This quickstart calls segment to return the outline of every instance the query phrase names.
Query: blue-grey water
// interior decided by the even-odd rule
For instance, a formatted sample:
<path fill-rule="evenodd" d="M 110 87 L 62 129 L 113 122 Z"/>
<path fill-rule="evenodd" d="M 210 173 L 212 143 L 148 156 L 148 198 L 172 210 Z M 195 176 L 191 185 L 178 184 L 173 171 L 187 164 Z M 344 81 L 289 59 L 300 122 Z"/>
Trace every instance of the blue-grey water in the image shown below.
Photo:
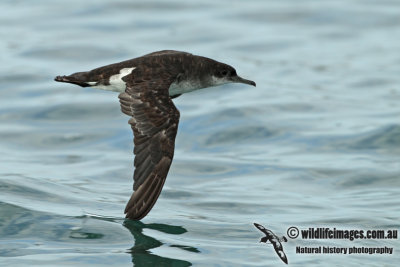
<path fill-rule="evenodd" d="M 292 225 L 304 230 L 310 227 L 326 227 L 342 229 L 400 229 L 400 2 L 395 0 L 267 1 L 79 1 L 30 1 L 2 0 L 0 7 L 0 266 L 284 266 L 270 244 L 258 243 L 263 234 L 252 225 L 256 221 L 282 237 Z M 140 222 L 124 220 L 123 209 L 132 192 L 133 154 L 132 134 L 127 116 L 121 113 L 117 93 L 77 87 L 52 81 L 56 75 L 88 70 L 162 49 L 182 50 L 209 57 L 233 65 L 241 76 L 257 82 L 257 88 L 236 84 L 206 89 L 181 96 L 174 101 L 181 113 L 174 160 L 161 196 L 152 211 Z M 398 266 L 400 251 L 399 240 L 307 240 L 289 239 L 283 246 L 291 266 Z M 347 254 L 296 254 L 296 246 L 367 247 L 387 247 L 395 249 L 391 255 Z"/>

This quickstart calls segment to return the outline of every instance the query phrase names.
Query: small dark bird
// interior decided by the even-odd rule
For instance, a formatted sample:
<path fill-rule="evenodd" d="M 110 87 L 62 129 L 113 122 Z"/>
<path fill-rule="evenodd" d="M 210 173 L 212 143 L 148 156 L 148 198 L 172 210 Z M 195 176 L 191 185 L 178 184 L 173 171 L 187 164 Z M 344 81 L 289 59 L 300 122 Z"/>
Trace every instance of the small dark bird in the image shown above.
<path fill-rule="evenodd" d="M 200 89 L 230 83 L 241 83 L 256 86 L 255 82 L 239 77 L 234 68 L 226 64 L 207 58 L 180 51 L 165 50 L 152 53 L 133 59 L 101 67 L 85 72 L 79 72 L 66 76 L 56 76 L 55 81 L 75 84 L 84 87 L 91 87 L 106 90 L 120 92 L 119 97 L 122 112 L 131 117 L 129 121 L 134 135 L 134 152 L 135 156 L 134 163 L 135 167 L 133 193 L 125 209 L 126 217 L 133 220 L 139 220 L 146 216 L 157 200 L 164 184 L 173 158 L 175 142 L 180 114 L 171 99 L 175 98 L 185 93 Z"/>
<path fill-rule="evenodd" d="M 257 229 L 258 229 L 264 233 L 266 237 L 262 237 L 260 241 L 261 242 L 267 243 L 269 240 L 272 245 L 273 245 L 275 250 L 277 254 L 284 263 L 288 264 L 288 261 L 286 256 L 283 250 L 283 246 L 282 246 L 281 242 L 287 242 L 287 238 L 284 236 L 280 238 L 274 234 L 271 230 L 267 229 L 261 225 L 256 223 L 254 223 Z"/>

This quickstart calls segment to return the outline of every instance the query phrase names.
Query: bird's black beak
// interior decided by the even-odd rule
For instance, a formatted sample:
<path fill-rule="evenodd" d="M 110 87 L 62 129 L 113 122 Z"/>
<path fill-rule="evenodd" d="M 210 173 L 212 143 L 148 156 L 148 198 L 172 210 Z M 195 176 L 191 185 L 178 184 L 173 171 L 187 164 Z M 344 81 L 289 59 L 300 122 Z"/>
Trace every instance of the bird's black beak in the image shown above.
<path fill-rule="evenodd" d="M 250 85 L 255 86 L 256 86 L 256 83 L 253 81 L 242 78 L 239 76 L 234 76 L 236 77 L 232 77 L 232 81 L 236 83 L 241 83 Z"/>

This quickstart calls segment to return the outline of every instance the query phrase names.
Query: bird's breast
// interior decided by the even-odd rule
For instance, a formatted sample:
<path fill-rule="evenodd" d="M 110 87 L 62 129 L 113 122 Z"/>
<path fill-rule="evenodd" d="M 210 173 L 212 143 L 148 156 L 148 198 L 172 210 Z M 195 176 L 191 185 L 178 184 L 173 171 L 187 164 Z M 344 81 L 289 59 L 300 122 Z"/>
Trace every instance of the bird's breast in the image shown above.
<path fill-rule="evenodd" d="M 172 83 L 169 88 L 169 95 L 171 96 L 178 95 L 186 93 L 203 88 L 204 87 L 199 81 L 193 80 L 182 80 L 184 81 L 176 82 Z"/>

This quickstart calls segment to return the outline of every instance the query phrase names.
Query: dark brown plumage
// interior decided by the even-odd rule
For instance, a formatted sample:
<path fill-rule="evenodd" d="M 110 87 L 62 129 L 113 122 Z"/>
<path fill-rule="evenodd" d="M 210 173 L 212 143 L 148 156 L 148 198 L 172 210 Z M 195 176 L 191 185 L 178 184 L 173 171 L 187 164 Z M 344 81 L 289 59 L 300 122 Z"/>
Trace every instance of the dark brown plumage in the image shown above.
<path fill-rule="evenodd" d="M 86 72 L 78 72 L 68 76 L 57 76 L 55 80 L 79 85 L 83 87 L 91 87 L 120 92 L 119 97 L 122 112 L 131 117 L 129 121 L 134 135 L 134 151 L 135 157 L 134 164 L 135 168 L 134 175 L 134 191 L 125 209 L 126 217 L 135 220 L 140 220 L 151 210 L 158 198 L 164 184 L 174 156 L 175 139 L 177 132 L 180 114 L 171 99 L 179 96 L 184 93 L 203 88 L 232 82 L 249 84 L 255 86 L 255 83 L 237 76 L 235 69 L 228 65 L 208 58 L 197 56 L 184 52 L 166 50 L 148 54 L 141 57 L 102 67 Z"/>
<path fill-rule="evenodd" d="M 128 84 L 125 92 L 119 95 L 122 111 L 126 114 L 133 117 L 129 120 L 134 134 L 134 151 L 135 157 L 134 164 L 135 168 L 134 175 L 134 192 L 126 207 L 125 212 L 127 217 L 139 220 L 148 213 L 155 203 L 160 193 L 163 186 L 173 158 L 175 141 L 180 115 L 168 94 L 168 90 L 161 90 L 169 87 L 168 81 L 162 81 L 155 83 L 156 86 L 151 87 L 152 80 L 137 83 L 133 86 Z M 154 90 L 162 93 L 153 93 Z M 153 90 L 145 90 L 152 87 Z"/>

